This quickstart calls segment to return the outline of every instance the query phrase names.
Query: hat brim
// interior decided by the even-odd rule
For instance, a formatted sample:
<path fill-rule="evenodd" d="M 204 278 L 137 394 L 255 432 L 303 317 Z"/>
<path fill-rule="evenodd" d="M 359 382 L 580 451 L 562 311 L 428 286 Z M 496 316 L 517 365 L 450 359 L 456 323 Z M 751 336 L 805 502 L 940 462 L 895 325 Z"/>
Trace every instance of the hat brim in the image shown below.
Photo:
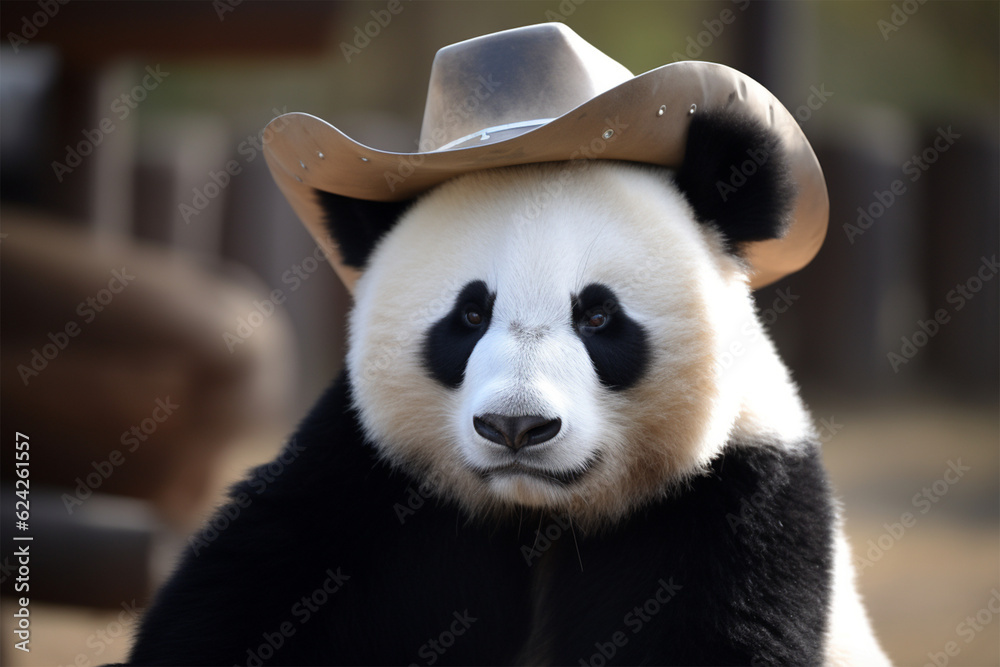
<path fill-rule="evenodd" d="M 783 238 L 749 243 L 744 253 L 752 269 L 751 287 L 760 288 L 804 267 L 818 252 L 827 231 L 829 202 L 824 177 L 812 148 L 792 115 L 767 89 L 749 77 L 724 65 L 695 61 L 682 61 L 651 70 L 603 93 L 550 122 L 506 140 L 469 147 L 419 153 L 384 152 L 356 142 L 325 121 L 305 113 L 287 113 L 271 121 L 264 132 L 264 154 L 275 181 L 350 290 L 359 272 L 344 265 L 324 224 L 324 215 L 313 190 L 322 190 L 354 198 L 381 201 L 397 201 L 412 198 L 453 177 L 474 171 L 514 165 L 582 159 L 624 160 L 676 168 L 682 164 L 691 114 L 727 108 L 755 118 L 773 131 L 787 159 L 796 194 L 789 228 Z"/>

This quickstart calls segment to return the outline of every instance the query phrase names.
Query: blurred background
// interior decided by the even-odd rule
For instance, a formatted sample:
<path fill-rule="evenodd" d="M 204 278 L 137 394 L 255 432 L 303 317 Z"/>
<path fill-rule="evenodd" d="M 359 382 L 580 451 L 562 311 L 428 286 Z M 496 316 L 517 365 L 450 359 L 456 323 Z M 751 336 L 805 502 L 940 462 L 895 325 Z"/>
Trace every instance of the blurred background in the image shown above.
<path fill-rule="evenodd" d="M 762 82 L 796 115 L 825 169 L 831 198 L 830 226 L 825 246 L 809 268 L 757 293 L 758 305 L 817 420 L 876 633 L 898 665 L 1000 665 L 1000 566 L 1000 449 L 998 445 L 998 297 L 1000 14 L 997 2 L 765 2 L 761 1 L 625 2 L 562 0 L 527 2 L 157 2 L 5 1 L 0 7 L 0 289 L 2 300 L 3 533 L 15 533 L 14 440 L 30 442 L 31 653 L 14 649 L 14 587 L 19 577 L 11 540 L 2 541 L 2 663 L 9 665 L 95 665 L 123 659 L 139 612 L 192 532 L 249 466 L 269 459 L 342 364 L 347 295 L 329 267 L 311 260 L 315 245 L 272 182 L 260 152 L 263 126 L 284 111 L 309 111 L 373 148 L 415 151 L 430 65 L 437 48 L 481 34 L 542 21 L 561 21 L 637 74 L 683 58 L 733 65 Z M 266 300 L 275 288 L 287 298 L 278 305 Z"/>

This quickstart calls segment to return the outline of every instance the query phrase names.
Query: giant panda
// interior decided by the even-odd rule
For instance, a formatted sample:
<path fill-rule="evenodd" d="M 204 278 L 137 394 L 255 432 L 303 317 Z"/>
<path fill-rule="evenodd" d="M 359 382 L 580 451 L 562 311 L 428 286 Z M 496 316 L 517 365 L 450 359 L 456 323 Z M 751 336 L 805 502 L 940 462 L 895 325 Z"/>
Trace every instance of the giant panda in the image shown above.
<path fill-rule="evenodd" d="M 747 243 L 783 235 L 793 194 L 780 150 L 764 125 L 726 113 L 705 113 L 693 118 L 682 165 L 675 170 L 614 160 L 543 163 L 474 171 L 449 180 L 410 202 L 371 202 L 320 191 L 313 193 L 346 260 L 364 270 L 355 289 L 346 366 L 275 460 L 232 488 L 228 529 L 194 542 L 142 621 L 130 662 L 177 665 L 345 664 L 720 665 L 886 664 L 855 589 L 850 559 L 811 418 L 754 309 L 744 251 Z M 739 155 L 764 144 L 773 156 L 721 209 L 712 188 Z M 736 341 L 743 351 L 731 364 L 719 362 Z"/>
<path fill-rule="evenodd" d="M 312 115 L 291 113 L 274 120 L 263 137 L 265 157 L 277 184 L 353 291 L 345 368 L 275 458 L 232 488 L 230 501 L 191 545 L 145 615 L 130 657 L 132 664 L 206 665 L 325 664 L 728 665 L 886 665 L 854 585 L 851 558 L 810 417 L 755 310 L 751 290 L 803 266 L 822 242 L 828 206 L 821 170 L 793 117 L 758 82 L 718 64 L 676 62 L 636 77 L 560 23 L 512 29 L 445 47 L 434 57 L 418 154 L 402 155 L 368 148 Z"/>

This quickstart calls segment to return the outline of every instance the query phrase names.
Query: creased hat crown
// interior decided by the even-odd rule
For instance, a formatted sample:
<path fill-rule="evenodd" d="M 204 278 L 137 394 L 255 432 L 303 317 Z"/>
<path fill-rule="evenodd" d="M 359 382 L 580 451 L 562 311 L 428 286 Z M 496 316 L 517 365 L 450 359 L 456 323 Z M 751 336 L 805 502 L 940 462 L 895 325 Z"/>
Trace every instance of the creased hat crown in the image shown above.
<path fill-rule="evenodd" d="M 429 151 L 482 145 L 509 139 L 546 123 L 633 77 L 629 70 L 598 50 L 562 23 L 549 23 L 508 30 L 468 40 L 440 49 L 433 62 L 420 138 L 420 151 Z"/>

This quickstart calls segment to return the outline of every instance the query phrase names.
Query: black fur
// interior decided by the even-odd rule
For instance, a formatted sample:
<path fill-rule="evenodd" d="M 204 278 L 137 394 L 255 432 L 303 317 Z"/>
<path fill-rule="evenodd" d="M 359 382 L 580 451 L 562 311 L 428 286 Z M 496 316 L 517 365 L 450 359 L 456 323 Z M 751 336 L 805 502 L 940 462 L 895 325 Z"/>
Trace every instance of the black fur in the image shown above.
<path fill-rule="evenodd" d="M 495 295 L 490 292 L 485 282 L 478 280 L 467 284 L 458 295 L 451 311 L 429 329 L 424 344 L 424 362 L 427 369 L 436 380 L 451 388 L 457 388 L 462 382 L 466 365 L 476 345 L 489 327 Z M 464 318 L 470 309 L 475 309 L 483 318 L 481 323 L 477 326 L 470 325 Z"/>
<path fill-rule="evenodd" d="M 579 552 L 571 540 L 559 540 L 551 550 L 554 597 L 541 634 L 550 639 L 553 664 L 600 663 L 595 658 L 619 630 L 625 637 L 609 664 L 636 665 L 817 665 L 823 662 L 823 641 L 830 598 L 834 514 L 818 447 L 809 446 L 801 457 L 766 447 L 731 447 L 712 463 L 709 474 L 699 477 L 673 499 L 656 504 L 608 534 L 579 542 Z M 650 599 L 666 598 L 669 591 L 675 593 L 666 603 L 645 605 Z"/>
<path fill-rule="evenodd" d="M 432 499 L 433 483 L 422 487 L 383 465 L 364 441 L 349 402 L 349 386 L 344 377 L 324 396 L 279 458 L 232 489 L 234 499 L 193 542 L 181 565 L 144 618 L 131 658 L 132 664 L 217 665 L 276 664 L 507 664 L 531 658 L 518 653 L 534 629 L 543 642 L 536 647 L 550 664 L 813 664 L 820 662 L 824 620 L 829 604 L 833 514 L 816 446 L 807 446 L 801 455 L 766 447 L 731 447 L 686 488 L 600 536 L 585 537 L 528 511 L 509 520 L 469 521 L 455 508 Z M 314 605 L 306 619 L 303 595 Z M 544 590 L 537 606 L 531 596 Z"/>
<path fill-rule="evenodd" d="M 325 214 L 325 225 L 332 238 L 336 243 L 345 264 L 359 269 L 363 268 L 369 256 L 379 239 L 393 227 L 412 201 L 387 202 L 373 201 L 352 198 L 320 190 L 315 190 L 318 202 Z"/>
<path fill-rule="evenodd" d="M 692 206 L 698 219 L 721 230 L 730 252 L 738 252 L 742 243 L 778 238 L 784 235 L 789 223 L 795 196 L 795 190 L 786 158 L 774 133 L 755 119 L 724 110 L 713 112 L 696 112 L 692 119 L 687 137 L 684 160 L 676 175 L 676 183 Z"/>
<path fill-rule="evenodd" d="M 642 378 L 648 365 L 649 353 L 648 337 L 640 324 L 628 316 L 612 290 L 604 285 L 595 283 L 586 286 L 574 300 L 572 314 L 574 326 L 585 346 L 601 382 L 613 390 L 620 390 L 633 386 Z M 597 312 L 603 313 L 608 318 L 605 325 L 595 330 L 584 325 L 588 317 Z"/>
<path fill-rule="evenodd" d="M 450 629 L 456 612 L 476 618 L 440 659 L 437 664 L 509 664 L 529 625 L 528 571 L 517 548 L 503 548 L 517 540 L 510 528 L 472 529 L 454 508 L 437 505 L 430 492 L 376 461 L 373 450 L 365 444 L 354 413 L 349 410 L 349 389 L 343 377 L 326 393 L 285 449 L 286 462 L 261 466 L 230 492 L 234 498 L 246 497 L 243 508 L 235 501 L 217 515 L 218 537 L 207 528 L 197 535 L 178 569 L 145 617 L 131 657 L 132 664 L 185 665 L 246 665 L 257 650 L 287 622 L 293 632 L 264 664 L 299 665 L 424 664 L 421 648 Z M 329 572 L 350 577 L 306 620 L 300 600 L 321 588 Z M 218 518 L 228 513 L 237 517 L 226 522 Z"/>

